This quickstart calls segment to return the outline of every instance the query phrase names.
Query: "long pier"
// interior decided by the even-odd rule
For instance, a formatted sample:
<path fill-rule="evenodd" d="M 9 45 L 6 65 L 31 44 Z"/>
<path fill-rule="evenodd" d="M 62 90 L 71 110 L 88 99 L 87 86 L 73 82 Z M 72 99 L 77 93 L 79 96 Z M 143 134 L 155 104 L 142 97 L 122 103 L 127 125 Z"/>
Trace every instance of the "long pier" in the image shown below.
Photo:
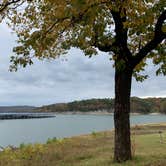
<path fill-rule="evenodd" d="M 55 114 L 51 113 L 0 113 L 0 120 L 15 119 L 26 119 L 41 118 L 48 118 L 55 117 Z"/>

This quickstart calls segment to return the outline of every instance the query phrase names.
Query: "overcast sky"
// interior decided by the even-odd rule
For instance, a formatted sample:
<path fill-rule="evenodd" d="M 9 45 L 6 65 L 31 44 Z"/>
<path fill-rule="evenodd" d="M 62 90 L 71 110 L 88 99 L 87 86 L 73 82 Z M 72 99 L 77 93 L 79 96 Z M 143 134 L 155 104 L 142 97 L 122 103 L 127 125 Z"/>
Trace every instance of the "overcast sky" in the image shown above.
<path fill-rule="evenodd" d="M 97 56 L 91 58 L 85 57 L 81 51 L 77 49 L 73 49 L 67 54 L 65 58 L 58 59 L 50 62 L 48 60 L 43 62 L 39 61 L 35 61 L 35 64 L 25 69 L 21 69 L 17 72 L 9 72 L 9 58 L 12 54 L 12 47 L 17 44 L 15 43 L 16 37 L 10 33 L 9 29 L 3 24 L 0 25 L 0 93 L 0 106 L 9 105 L 31 105 L 38 106 L 61 102 L 67 102 L 77 100 L 95 98 L 114 98 L 114 70 L 112 66 L 112 62 L 109 60 L 109 56 L 107 54 L 101 53 Z M 161 76 L 157 77 L 155 75 L 155 68 L 151 63 L 146 70 L 145 74 L 149 74 L 150 78 L 142 83 L 135 82 L 133 78 L 132 91 L 132 96 L 145 97 L 149 96 L 154 97 L 166 97 L 166 77 Z M 67 57 L 67 61 L 65 60 Z"/>

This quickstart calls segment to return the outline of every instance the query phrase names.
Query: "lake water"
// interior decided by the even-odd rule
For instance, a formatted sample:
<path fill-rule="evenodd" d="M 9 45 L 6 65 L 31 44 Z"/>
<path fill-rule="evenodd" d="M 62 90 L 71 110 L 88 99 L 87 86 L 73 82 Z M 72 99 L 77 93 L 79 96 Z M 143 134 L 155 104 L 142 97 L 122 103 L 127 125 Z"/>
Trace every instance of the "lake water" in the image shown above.
<path fill-rule="evenodd" d="M 0 120 L 0 146 L 4 147 L 10 145 L 18 146 L 22 143 L 42 143 L 46 142 L 48 138 L 52 138 L 55 137 L 60 138 L 73 136 L 83 134 L 90 133 L 94 131 L 110 130 L 114 127 L 113 122 L 113 116 L 111 115 L 56 115 L 58 116 L 52 118 L 36 119 L 28 119 L 6 120 Z M 131 124 L 157 123 L 162 122 L 166 122 L 166 116 L 164 115 L 132 115 L 131 118 Z"/>

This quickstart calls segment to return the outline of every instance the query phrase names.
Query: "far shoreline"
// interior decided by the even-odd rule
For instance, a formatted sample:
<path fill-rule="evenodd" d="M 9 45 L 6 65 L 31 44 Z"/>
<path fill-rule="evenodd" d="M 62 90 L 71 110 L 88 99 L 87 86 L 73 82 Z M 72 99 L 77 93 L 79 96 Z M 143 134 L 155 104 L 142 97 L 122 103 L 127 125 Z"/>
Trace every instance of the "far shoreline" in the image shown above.
<path fill-rule="evenodd" d="M 101 110 L 103 111 L 88 111 L 84 112 L 79 111 L 75 111 L 71 112 L 73 111 L 57 112 L 41 112 L 43 111 L 39 112 L 38 111 L 32 112 L 5 112 L 7 113 L 3 112 L 0 112 L 0 120 L 17 119 L 32 119 L 49 118 L 56 117 L 56 115 L 93 115 L 102 116 L 103 115 L 108 116 L 106 115 L 111 116 L 115 115 L 114 114 L 113 112 L 105 111 Z M 131 116 L 148 115 L 166 115 L 166 114 L 158 113 L 159 112 L 145 113 L 131 112 L 130 114 Z"/>
<path fill-rule="evenodd" d="M 74 112 L 68 111 L 66 112 L 53 112 L 57 115 L 113 115 L 114 113 L 113 112 L 101 111 L 90 111 L 84 112 L 78 111 Z M 129 114 L 131 115 L 166 115 L 161 113 L 156 112 L 148 113 L 139 113 L 135 112 L 133 113 L 133 112 Z"/>

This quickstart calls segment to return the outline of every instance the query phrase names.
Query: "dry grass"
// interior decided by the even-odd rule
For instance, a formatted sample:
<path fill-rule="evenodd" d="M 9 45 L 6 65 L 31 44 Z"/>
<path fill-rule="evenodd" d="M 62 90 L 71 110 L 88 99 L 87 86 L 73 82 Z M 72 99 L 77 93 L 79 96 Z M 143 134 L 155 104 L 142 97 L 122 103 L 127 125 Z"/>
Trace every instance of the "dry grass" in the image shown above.
<path fill-rule="evenodd" d="M 105 132 L 93 133 L 89 135 L 85 135 L 71 138 L 49 140 L 47 144 L 41 145 L 43 144 L 28 145 L 24 146 L 22 145 L 16 150 L 7 149 L 3 152 L 0 153 L 0 166 L 111 166 L 148 166 L 166 166 L 166 124 L 153 124 L 149 125 L 135 126 L 132 129 L 132 148 L 134 156 L 133 160 L 122 164 L 113 163 L 113 136 L 113 132 L 107 131 Z M 163 143 L 160 143 L 160 136 L 158 131 L 162 131 Z"/>

